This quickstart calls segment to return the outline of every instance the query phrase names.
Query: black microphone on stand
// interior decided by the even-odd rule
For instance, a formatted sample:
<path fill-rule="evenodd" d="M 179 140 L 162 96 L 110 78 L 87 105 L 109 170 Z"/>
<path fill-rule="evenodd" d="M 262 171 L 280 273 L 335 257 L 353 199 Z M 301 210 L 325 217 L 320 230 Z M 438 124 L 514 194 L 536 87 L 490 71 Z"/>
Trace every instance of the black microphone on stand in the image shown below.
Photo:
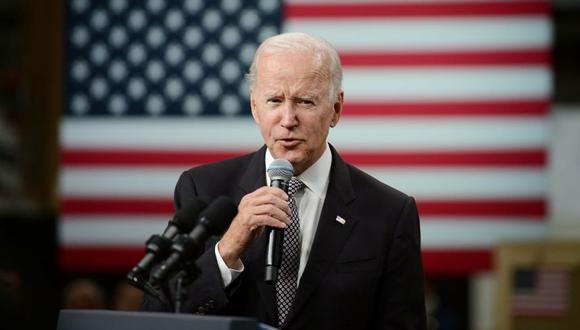
<path fill-rule="evenodd" d="M 171 247 L 173 253 L 152 273 L 151 280 L 154 286 L 159 284 L 163 281 L 181 264 L 186 261 L 193 261 L 202 253 L 205 241 L 212 235 L 219 235 L 224 231 L 237 213 L 237 208 L 234 202 L 228 197 L 224 196 L 220 196 L 205 209 L 201 214 L 198 223 L 188 235 L 184 234 L 180 236 Z"/>
<path fill-rule="evenodd" d="M 169 223 L 162 235 L 153 235 L 146 241 L 146 254 L 132 270 L 128 273 L 127 278 L 131 284 L 143 290 L 150 291 L 144 279 L 148 276 L 148 272 L 154 264 L 167 257 L 174 239 L 179 233 L 189 233 L 195 225 L 199 214 L 206 208 L 207 204 L 203 201 L 197 198 L 193 198 L 184 205 L 181 209 L 177 211 L 173 218 Z"/>
<path fill-rule="evenodd" d="M 281 265 L 284 233 L 284 230 L 279 228 L 267 227 L 266 230 L 266 247 L 265 270 L 265 283 L 275 283 L 278 278 L 278 272 Z M 287 159 L 277 159 L 271 163 L 267 170 L 268 177 L 270 178 L 270 186 L 282 189 L 286 194 L 288 191 L 288 186 L 289 182 L 292 177 L 294 172 L 292 164 Z"/>

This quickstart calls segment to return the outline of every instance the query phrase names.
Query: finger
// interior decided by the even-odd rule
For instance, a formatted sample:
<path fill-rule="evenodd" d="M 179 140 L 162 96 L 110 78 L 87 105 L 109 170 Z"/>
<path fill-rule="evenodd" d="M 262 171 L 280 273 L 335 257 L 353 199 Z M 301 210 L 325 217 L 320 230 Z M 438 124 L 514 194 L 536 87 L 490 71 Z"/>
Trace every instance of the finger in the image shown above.
<path fill-rule="evenodd" d="M 267 195 L 273 195 L 284 200 L 288 200 L 288 196 L 282 189 L 273 187 L 264 186 L 251 193 L 250 195 L 260 196 Z"/>
<path fill-rule="evenodd" d="M 288 214 L 290 214 L 290 210 L 288 205 L 288 201 L 277 196 L 269 194 L 262 195 L 256 196 L 248 201 L 249 206 L 272 205 L 282 210 Z"/>
<path fill-rule="evenodd" d="M 253 215 L 262 214 L 266 214 L 266 213 L 274 215 L 282 220 L 286 217 L 290 217 L 290 210 L 287 202 L 275 198 L 263 197 L 255 199 L 241 203 L 238 207 L 238 214 L 244 215 L 241 217 L 247 220 L 247 218 Z"/>
<path fill-rule="evenodd" d="M 287 228 L 288 225 L 284 222 L 278 219 L 266 214 L 261 214 L 263 215 L 259 215 L 255 216 L 256 224 L 258 225 L 257 229 L 258 228 L 266 226 L 284 229 Z"/>
<path fill-rule="evenodd" d="M 254 214 L 259 215 L 263 215 L 265 214 L 277 219 L 287 224 L 291 223 L 290 222 L 290 217 L 286 210 L 285 209 L 281 209 L 273 205 L 269 204 L 264 204 L 262 205 L 256 206 L 253 210 Z"/>
<path fill-rule="evenodd" d="M 259 231 L 266 227 L 273 227 L 282 229 L 287 228 L 287 224 L 267 214 L 263 214 L 259 215 L 252 216 L 252 221 L 240 225 L 246 228 L 245 232 L 250 233 L 254 232 L 254 233 Z"/>

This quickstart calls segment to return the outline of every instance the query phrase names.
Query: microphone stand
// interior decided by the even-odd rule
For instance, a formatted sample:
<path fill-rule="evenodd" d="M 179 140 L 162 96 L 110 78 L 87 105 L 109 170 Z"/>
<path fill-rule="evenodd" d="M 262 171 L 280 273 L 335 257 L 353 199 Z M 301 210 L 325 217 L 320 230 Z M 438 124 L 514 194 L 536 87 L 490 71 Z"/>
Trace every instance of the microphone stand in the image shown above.
<path fill-rule="evenodd" d="M 187 300 L 188 296 L 187 290 L 184 290 L 184 287 L 194 282 L 198 278 L 201 273 L 201 271 L 197 265 L 193 262 L 188 262 L 184 265 L 184 269 L 177 274 L 176 285 L 174 308 L 175 313 L 181 313 L 183 312 L 182 308 L 183 302 Z"/>
<path fill-rule="evenodd" d="M 181 252 L 184 260 L 180 263 L 182 268 L 176 276 L 176 291 L 174 305 L 174 313 L 182 313 L 182 307 L 183 303 L 187 298 L 188 294 L 184 287 L 194 282 L 201 273 L 201 271 L 195 262 L 202 253 L 202 247 L 197 244 L 193 238 L 185 234 L 181 234 L 177 239 L 172 247 L 173 250 Z M 156 274 L 153 275 L 154 284 L 160 284 L 159 281 L 168 275 L 171 270 L 169 267 L 162 277 L 156 277 Z"/>

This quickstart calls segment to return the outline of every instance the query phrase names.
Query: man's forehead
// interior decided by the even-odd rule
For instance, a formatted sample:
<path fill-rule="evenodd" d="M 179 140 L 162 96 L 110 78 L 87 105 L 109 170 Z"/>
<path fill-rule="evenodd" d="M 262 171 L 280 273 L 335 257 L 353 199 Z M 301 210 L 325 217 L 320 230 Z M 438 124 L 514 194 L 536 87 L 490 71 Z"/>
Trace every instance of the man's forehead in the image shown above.
<path fill-rule="evenodd" d="M 325 71 L 325 63 L 318 55 L 313 52 L 299 51 L 289 51 L 285 52 L 278 52 L 262 54 L 259 59 L 258 63 L 258 73 L 261 70 L 282 70 L 286 68 L 298 68 L 302 71 Z"/>
<path fill-rule="evenodd" d="M 308 65 L 308 63 L 292 61 L 290 62 L 278 61 L 280 62 L 271 62 L 270 65 L 265 65 L 260 68 L 257 73 L 257 83 L 264 82 L 268 84 L 274 84 L 278 82 L 282 83 L 305 84 L 314 84 L 319 85 L 329 81 L 329 74 L 324 70 L 318 66 Z"/>
<path fill-rule="evenodd" d="M 307 76 L 294 79 L 276 79 L 276 75 L 272 76 L 264 75 L 263 79 L 257 78 L 257 86 L 261 91 L 262 94 L 267 95 L 273 95 L 285 93 L 298 93 L 301 95 L 319 95 L 328 89 L 328 81 L 323 79 L 318 75 L 307 75 Z"/>
<path fill-rule="evenodd" d="M 327 68 L 323 67 L 312 52 L 291 52 L 289 53 L 272 53 L 262 54 L 261 59 L 258 63 L 258 68 L 256 78 L 256 84 L 263 94 L 272 96 L 286 92 L 297 93 L 300 95 L 314 95 L 318 96 L 326 91 L 330 83 L 330 76 Z"/>

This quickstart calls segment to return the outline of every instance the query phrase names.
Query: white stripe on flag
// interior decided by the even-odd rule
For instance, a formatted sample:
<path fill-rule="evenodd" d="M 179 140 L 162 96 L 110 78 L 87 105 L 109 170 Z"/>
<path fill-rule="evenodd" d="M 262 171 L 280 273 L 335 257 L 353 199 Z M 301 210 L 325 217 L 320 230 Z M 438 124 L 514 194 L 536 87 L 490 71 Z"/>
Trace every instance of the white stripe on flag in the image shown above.
<path fill-rule="evenodd" d="M 480 18 L 476 17 L 462 18 L 380 18 L 349 19 L 335 18 L 327 20 L 298 18 L 285 21 L 283 27 L 284 32 L 298 31 L 312 34 L 325 38 L 340 51 L 352 51 L 363 52 L 368 50 L 379 51 L 458 50 L 514 49 L 521 48 L 548 48 L 551 42 L 552 28 L 548 17 L 540 16 L 518 17 L 504 17 L 499 16 L 491 18 Z"/>
<path fill-rule="evenodd" d="M 518 66 L 500 67 L 487 66 L 483 68 L 454 67 L 432 68 L 394 68 L 384 69 L 375 67 L 354 69 L 348 68 L 344 70 L 344 81 L 343 85 L 346 101 L 363 101 L 368 102 L 386 100 L 394 101 L 445 100 L 463 101 L 468 100 L 495 99 L 524 99 L 549 98 L 551 91 L 551 74 L 548 67 L 536 66 L 516 67 Z"/>
<path fill-rule="evenodd" d="M 512 218 L 498 219 L 491 221 L 486 218 L 479 219 L 475 218 L 429 217 L 424 217 L 421 222 L 422 244 L 423 249 L 470 248 L 488 248 L 501 241 L 521 239 L 537 239 L 545 237 L 548 224 L 528 219 Z M 59 225 L 59 231 L 60 242 L 67 246 L 102 246 L 113 245 L 141 247 L 146 239 L 152 234 L 161 232 L 166 227 L 168 218 L 147 216 L 136 217 L 132 216 L 99 215 L 95 216 L 68 216 L 64 215 Z"/>
<path fill-rule="evenodd" d="M 520 240 L 524 241 L 526 240 L 543 239 L 547 236 L 548 225 L 544 222 L 535 221 L 527 219 L 515 219 L 511 218 L 490 220 L 489 218 L 481 218 L 480 221 L 471 217 L 467 219 L 455 218 L 423 217 L 421 220 L 421 226 L 422 248 L 427 249 L 440 249 L 464 247 L 473 248 L 490 248 L 503 241 L 507 241 L 512 242 Z"/>
<path fill-rule="evenodd" d="M 544 169 L 524 168 L 511 169 L 507 168 L 488 168 L 484 169 L 462 168 L 449 169 L 427 168 L 414 169 L 406 168 L 394 168 L 360 167 L 385 183 L 416 197 L 425 198 L 476 198 L 513 197 L 518 198 L 541 197 L 546 195 L 547 179 Z M 139 167 L 84 167 L 65 167 L 61 173 L 60 180 L 60 193 L 63 198 L 78 197 L 146 197 L 169 198 L 173 196 L 174 187 L 181 172 L 188 168 L 162 167 L 155 168 Z"/>
<path fill-rule="evenodd" d="M 420 169 L 407 168 L 403 169 L 375 169 L 360 167 L 377 179 L 406 193 L 419 198 L 434 198 L 457 199 L 497 198 L 514 197 L 518 198 L 541 197 L 546 196 L 547 179 L 544 169 L 529 169 L 521 168 L 515 169 L 497 168 L 475 169 L 470 168 L 440 169 L 436 168 Z"/>
<path fill-rule="evenodd" d="M 503 149 L 545 147 L 547 143 L 549 134 L 548 124 L 545 118 L 508 117 L 494 118 L 483 117 L 459 118 L 453 117 L 417 118 L 366 117 L 362 118 L 343 117 L 336 129 L 331 130 L 329 139 L 340 151 L 357 150 L 428 150 L 432 151 L 437 150 Z M 253 151 L 263 144 L 258 128 L 251 118 L 227 119 L 199 118 L 184 118 L 176 119 L 164 118 L 130 119 L 122 118 L 111 120 L 94 118 L 86 119 L 72 119 L 68 118 L 61 121 L 60 138 L 62 149 L 78 148 L 89 149 L 101 148 L 111 150 L 117 149 L 152 150 L 226 150 Z"/>
<path fill-rule="evenodd" d="M 167 218 L 150 216 L 122 216 L 106 215 L 84 216 L 71 217 L 66 215 L 61 218 L 58 229 L 59 240 L 60 244 L 80 246 L 84 245 L 91 246 L 105 246 L 110 245 L 142 247 L 147 238 L 153 234 L 160 233 L 167 225 L 170 214 Z"/>

